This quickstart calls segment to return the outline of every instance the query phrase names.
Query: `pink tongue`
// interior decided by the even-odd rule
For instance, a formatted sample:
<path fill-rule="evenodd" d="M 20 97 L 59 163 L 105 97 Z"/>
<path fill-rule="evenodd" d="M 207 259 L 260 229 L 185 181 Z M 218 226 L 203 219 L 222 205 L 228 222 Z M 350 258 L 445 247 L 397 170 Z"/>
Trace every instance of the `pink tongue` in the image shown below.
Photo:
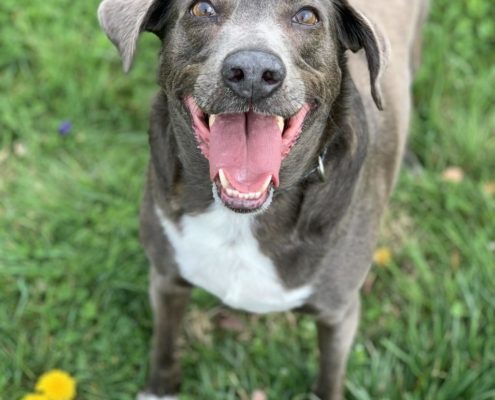
<path fill-rule="evenodd" d="M 282 155 L 282 134 L 277 124 L 275 117 L 261 115 L 251 112 L 247 113 L 218 115 L 211 129 L 209 157 L 211 180 L 215 179 L 220 169 L 224 171 L 229 181 L 236 190 L 243 193 L 250 193 L 259 191 L 268 178 L 272 175 L 274 184 L 278 186 Z"/>

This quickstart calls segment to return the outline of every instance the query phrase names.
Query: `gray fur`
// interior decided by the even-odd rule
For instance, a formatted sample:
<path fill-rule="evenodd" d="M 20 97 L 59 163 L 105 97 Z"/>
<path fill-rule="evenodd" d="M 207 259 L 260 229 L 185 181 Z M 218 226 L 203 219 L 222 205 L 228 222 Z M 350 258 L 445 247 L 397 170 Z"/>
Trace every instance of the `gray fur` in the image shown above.
<path fill-rule="evenodd" d="M 108 35 L 121 51 L 126 69 L 130 67 L 140 31 L 146 30 L 155 32 L 162 41 L 159 80 L 161 90 L 155 100 L 151 116 L 150 138 L 151 158 L 141 212 L 141 239 L 152 266 L 150 291 L 155 319 L 149 392 L 157 396 L 178 394 L 181 377 L 175 345 L 192 286 L 180 276 L 172 247 L 165 237 L 154 211 L 158 206 L 169 219 L 178 223 L 183 215 L 204 213 L 213 201 L 207 161 L 198 149 L 191 126 L 191 119 L 183 103 L 184 96 L 192 96 L 206 113 L 245 112 L 251 107 L 258 112 L 290 117 L 304 102 L 313 101 L 317 106 L 305 123 L 302 135 L 281 167 L 281 186 L 274 191 L 271 205 L 262 213 L 256 215 L 256 237 L 263 252 L 274 261 L 281 280 L 288 289 L 311 283 L 315 291 L 299 311 L 311 313 L 317 320 L 320 355 L 320 373 L 315 390 L 322 400 L 341 400 L 346 361 L 358 325 L 359 291 L 369 270 L 381 217 L 396 179 L 405 147 L 411 107 L 410 88 L 420 55 L 420 29 L 426 16 L 427 0 L 350 0 L 314 0 L 310 3 L 321 12 L 322 25 L 310 32 L 293 26 L 286 21 L 303 3 L 281 0 L 217 0 L 223 15 L 212 24 L 190 18 L 188 11 L 189 2 L 174 0 L 104 0 L 99 11 L 100 21 Z M 281 88 L 268 98 L 252 104 L 234 95 L 222 82 L 219 69 L 224 58 L 236 50 L 253 48 L 271 51 L 282 59 L 287 70 L 287 79 Z M 306 177 L 324 148 L 329 148 L 325 163 L 328 178 L 322 183 L 315 174 Z"/>

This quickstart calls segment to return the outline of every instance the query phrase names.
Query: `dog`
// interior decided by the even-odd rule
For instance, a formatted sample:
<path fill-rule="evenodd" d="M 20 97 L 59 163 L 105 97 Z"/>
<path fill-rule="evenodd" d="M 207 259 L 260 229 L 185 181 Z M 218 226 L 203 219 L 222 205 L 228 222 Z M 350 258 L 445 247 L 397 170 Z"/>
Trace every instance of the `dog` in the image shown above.
<path fill-rule="evenodd" d="M 141 212 L 141 240 L 151 265 L 150 292 L 154 321 L 149 385 L 138 399 L 177 399 L 181 380 L 176 344 L 192 287 L 204 288 L 232 308 L 262 314 L 292 310 L 313 315 L 317 324 L 320 368 L 314 392 L 321 400 L 341 400 L 347 359 L 358 324 L 360 304 L 359 293 L 370 267 L 381 218 L 397 177 L 405 147 L 411 111 L 410 85 L 419 62 L 420 31 L 427 9 L 427 0 L 208 0 L 104 0 L 97 11 L 102 28 L 120 51 L 125 72 L 131 68 L 140 33 L 147 31 L 156 34 L 161 40 L 158 83 L 160 87 L 152 108 L 149 137 L 151 154 Z"/>

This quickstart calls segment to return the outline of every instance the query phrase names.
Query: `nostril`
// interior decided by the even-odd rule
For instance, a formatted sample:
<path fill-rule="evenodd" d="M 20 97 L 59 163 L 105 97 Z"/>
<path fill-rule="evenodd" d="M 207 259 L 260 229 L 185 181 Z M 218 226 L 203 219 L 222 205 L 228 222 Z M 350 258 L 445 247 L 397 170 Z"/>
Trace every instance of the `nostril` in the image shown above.
<path fill-rule="evenodd" d="M 274 85 L 278 83 L 279 81 L 279 80 L 274 72 L 270 70 L 268 70 L 263 73 L 262 78 L 264 82 L 270 85 Z"/>
<path fill-rule="evenodd" d="M 233 68 L 232 67 L 231 72 L 229 79 L 232 82 L 241 82 L 245 77 L 244 71 L 242 69 L 238 68 Z"/>

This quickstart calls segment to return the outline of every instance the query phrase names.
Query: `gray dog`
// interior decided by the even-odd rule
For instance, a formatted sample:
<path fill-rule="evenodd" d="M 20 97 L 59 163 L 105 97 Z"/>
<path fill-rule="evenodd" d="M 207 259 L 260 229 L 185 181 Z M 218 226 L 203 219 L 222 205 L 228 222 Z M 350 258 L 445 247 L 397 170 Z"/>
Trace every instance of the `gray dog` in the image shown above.
<path fill-rule="evenodd" d="M 138 399 L 173 399 L 178 396 L 181 377 L 175 346 L 192 287 L 202 287 L 231 307 L 255 313 L 268 313 L 295 310 L 312 314 L 317 321 L 321 371 L 314 391 L 322 400 L 341 399 L 347 357 L 358 325 L 360 290 L 370 266 L 380 220 L 396 178 L 405 146 L 411 108 L 410 87 L 419 58 L 420 40 L 419 33 L 427 8 L 426 0 L 349 0 L 103 0 L 99 10 L 100 24 L 122 55 L 125 71 L 130 69 L 140 32 L 154 32 L 162 41 L 159 69 L 160 90 L 152 109 L 150 135 L 151 156 L 141 214 L 141 238 L 151 265 L 150 293 L 155 318 L 149 387 Z"/>

